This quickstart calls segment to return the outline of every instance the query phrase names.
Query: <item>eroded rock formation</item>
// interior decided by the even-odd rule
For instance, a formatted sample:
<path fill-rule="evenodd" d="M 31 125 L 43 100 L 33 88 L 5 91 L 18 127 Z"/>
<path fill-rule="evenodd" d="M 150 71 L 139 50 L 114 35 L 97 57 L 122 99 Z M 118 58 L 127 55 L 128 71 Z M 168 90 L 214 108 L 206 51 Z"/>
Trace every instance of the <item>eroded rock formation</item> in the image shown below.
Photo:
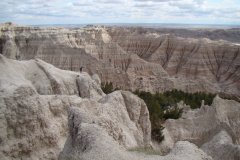
<path fill-rule="evenodd" d="M 163 127 L 165 127 L 164 131 L 165 139 L 162 143 L 161 149 L 165 150 L 171 149 L 176 141 L 187 141 L 191 142 L 195 144 L 201 148 L 209 155 L 215 160 L 238 160 L 240 157 L 240 128 L 239 130 L 240 123 L 239 119 L 240 115 L 240 105 L 238 102 L 231 100 L 226 100 L 222 99 L 217 96 L 214 100 L 212 106 L 203 106 L 199 109 L 185 111 L 181 119 L 175 120 L 167 120 Z"/>
<path fill-rule="evenodd" d="M 11 60 L 0 55 L 0 108 L 1 112 L 0 117 L 0 156 L 2 160 L 35 159 L 44 159 L 76 160 L 74 159 L 89 160 L 96 159 L 103 160 L 127 160 L 131 159 L 142 160 L 151 160 L 155 159 L 164 160 L 180 160 L 184 159 L 195 160 L 209 160 L 213 159 L 195 145 L 189 142 L 177 142 L 169 154 L 165 156 L 154 155 L 150 156 L 143 153 L 131 152 L 127 149 L 138 147 L 151 147 L 152 145 L 150 134 L 151 128 L 148 111 L 144 101 L 127 91 L 117 91 L 105 96 L 100 88 L 99 81 L 95 81 L 85 72 L 79 74 L 75 72 L 61 70 L 40 60 L 21 61 Z M 93 79 L 98 79 L 95 75 Z"/>
<path fill-rule="evenodd" d="M 59 68 L 74 71 L 78 71 L 81 66 L 84 66 L 84 70 L 91 74 L 97 73 L 103 82 L 112 82 L 117 87 L 134 91 L 138 89 L 153 92 L 169 90 L 174 88 L 189 92 L 203 91 L 206 92 L 222 92 L 239 96 L 240 85 L 240 74 L 239 70 L 240 52 L 239 46 L 231 42 L 221 40 L 215 41 L 210 40 L 205 37 L 193 39 L 196 36 L 190 36 L 176 37 L 182 35 L 176 34 L 170 34 L 174 31 L 160 31 L 152 29 L 116 27 L 88 27 L 75 29 L 27 27 L 15 26 L 8 25 L 7 27 L 2 27 L 0 33 L 0 53 L 10 58 L 23 60 L 35 58 L 39 58 Z M 228 33 L 228 30 L 223 31 Z M 216 31 L 209 31 L 211 33 Z"/>
<path fill-rule="evenodd" d="M 152 91 L 151 92 L 170 90 L 174 88 L 189 92 L 203 91 L 208 92 L 222 92 L 239 96 L 240 86 L 239 58 L 240 50 L 238 45 L 225 41 L 212 41 L 208 39 L 195 39 L 187 37 L 183 38 L 150 29 L 111 27 L 89 27 L 77 29 L 25 27 L 8 24 L 0 27 L 0 145 L 0 159 L 10 160 L 15 159 L 58 159 L 63 160 L 79 159 L 83 160 L 100 159 L 111 160 L 115 159 L 158 160 L 239 160 L 240 156 L 239 144 L 240 140 L 239 120 L 240 106 L 238 102 L 223 99 L 216 97 L 212 106 L 204 106 L 196 110 L 187 109 L 180 120 L 168 120 L 164 125 L 164 141 L 160 144 L 151 141 L 151 127 L 147 108 L 144 101 L 127 91 L 116 91 L 108 95 L 104 94 L 100 88 L 101 80 L 105 82 L 110 81 L 115 85 L 123 89 Z M 128 151 L 129 148 L 153 148 L 166 156 L 152 155 Z M 82 65 L 87 72 L 77 73 Z"/>

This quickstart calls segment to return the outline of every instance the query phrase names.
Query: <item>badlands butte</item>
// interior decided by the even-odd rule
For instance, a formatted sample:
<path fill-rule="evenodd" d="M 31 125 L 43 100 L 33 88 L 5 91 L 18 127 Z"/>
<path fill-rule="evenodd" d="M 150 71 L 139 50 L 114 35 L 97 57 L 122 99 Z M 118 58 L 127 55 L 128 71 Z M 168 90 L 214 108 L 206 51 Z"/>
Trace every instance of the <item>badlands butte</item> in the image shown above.
<path fill-rule="evenodd" d="M 151 125 L 149 111 L 144 101 L 129 91 L 142 90 L 152 92 L 162 92 L 167 90 L 178 89 L 187 92 L 202 91 L 230 95 L 238 99 L 240 86 L 240 48 L 238 44 L 239 30 L 235 29 L 221 30 L 193 29 L 157 29 L 133 27 L 120 27 L 88 26 L 81 28 L 37 27 L 19 26 L 8 23 L 1 25 L 0 32 L 0 160 L 7 160 L 160 160 L 240 160 L 240 103 L 233 100 L 222 99 L 217 95 L 210 106 L 203 103 L 200 108 L 194 110 L 181 102 L 176 105 L 184 110 L 180 119 L 168 119 L 161 125 L 165 126 L 162 131 L 164 138 L 161 143 L 153 141 L 151 137 Z M 101 88 L 101 83 L 112 82 L 114 86 L 122 89 L 106 95 Z M 79 67 L 84 67 L 83 72 L 79 72 Z"/>
<path fill-rule="evenodd" d="M 220 29 L 216 30 L 212 29 L 154 29 L 135 27 L 117 27 L 89 26 L 82 28 L 53 28 L 25 27 L 5 24 L 1 26 L 0 35 L 0 53 L 8 58 L 22 60 L 26 60 L 38 58 L 57 67 L 65 70 L 78 71 L 81 66 L 91 75 L 98 74 L 103 83 L 112 82 L 114 86 L 126 90 L 141 90 L 153 92 L 161 92 L 175 88 L 181 90 L 188 92 L 195 92 L 200 91 L 218 93 L 220 92 L 233 95 L 240 95 L 240 48 L 239 44 L 240 38 L 240 29 Z M 196 38 L 198 34 L 200 38 Z"/>

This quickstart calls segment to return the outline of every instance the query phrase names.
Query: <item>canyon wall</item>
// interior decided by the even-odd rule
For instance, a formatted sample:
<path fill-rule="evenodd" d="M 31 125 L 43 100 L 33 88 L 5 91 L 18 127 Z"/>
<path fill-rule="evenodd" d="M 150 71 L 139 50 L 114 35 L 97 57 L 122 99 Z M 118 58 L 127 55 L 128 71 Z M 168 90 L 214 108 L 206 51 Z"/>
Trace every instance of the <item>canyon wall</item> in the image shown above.
<path fill-rule="evenodd" d="M 115 27 L 93 26 L 73 29 L 61 28 L 46 28 L 32 27 L 10 26 L 1 26 L 0 37 L 0 53 L 12 59 L 25 60 L 39 58 L 59 68 L 67 70 L 78 71 L 82 65 L 85 71 L 92 75 L 96 73 L 99 75 L 102 82 L 113 82 L 114 86 L 127 90 L 143 90 L 153 92 L 161 92 L 175 88 L 188 92 L 195 92 L 199 91 L 219 93 L 220 92 L 239 96 L 240 82 L 240 50 L 238 45 L 224 40 L 213 41 L 206 38 L 199 38 L 195 39 L 184 36 L 184 38 L 175 36 L 174 34 L 157 31 L 153 29 L 133 28 Z"/>

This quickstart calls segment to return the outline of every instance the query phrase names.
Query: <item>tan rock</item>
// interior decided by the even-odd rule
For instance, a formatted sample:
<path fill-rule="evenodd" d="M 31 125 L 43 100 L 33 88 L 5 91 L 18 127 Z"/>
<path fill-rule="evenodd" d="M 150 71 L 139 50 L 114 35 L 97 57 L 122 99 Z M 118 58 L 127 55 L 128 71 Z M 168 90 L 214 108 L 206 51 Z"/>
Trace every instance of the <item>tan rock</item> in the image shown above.
<path fill-rule="evenodd" d="M 182 118 L 175 120 L 170 119 L 165 122 L 164 126 L 165 128 L 163 132 L 165 136 L 164 140 L 159 147 L 162 152 L 166 152 L 170 150 L 174 145 L 178 141 L 188 141 L 193 143 L 200 147 L 215 160 L 220 160 L 218 159 L 227 160 L 227 159 L 232 160 L 238 159 L 235 157 L 239 157 L 239 138 L 240 140 L 239 131 L 240 103 L 232 100 L 226 100 L 222 99 L 217 96 L 214 100 L 212 106 L 202 106 L 200 109 L 190 110 L 184 113 Z"/>
<path fill-rule="evenodd" d="M 217 40 L 214 41 L 203 37 L 199 38 L 190 34 L 200 35 L 204 32 L 201 30 L 185 30 L 186 33 L 190 32 L 189 38 L 183 38 L 169 34 L 177 32 L 179 30 L 164 30 L 160 31 L 153 29 L 114 27 L 97 27 L 91 26 L 77 29 L 26 27 L 4 25 L 0 35 L 0 53 L 10 58 L 24 60 L 38 58 L 50 63 L 59 68 L 67 70 L 78 71 L 82 65 L 85 71 L 91 74 L 98 74 L 102 82 L 113 82 L 114 85 L 120 88 L 134 91 L 138 89 L 153 92 L 161 92 L 175 88 L 188 92 L 195 92 L 199 91 L 210 92 L 221 92 L 229 94 L 239 95 L 240 86 L 239 79 L 239 69 L 238 65 L 240 54 L 239 46 L 229 42 Z M 219 31 L 220 37 L 234 31 L 226 29 L 225 34 Z M 212 34 L 216 34 L 216 31 L 206 31 L 208 36 Z"/>
<path fill-rule="evenodd" d="M 104 95 L 98 85 L 88 74 L 84 73 L 79 74 L 74 72 L 60 70 L 40 60 L 22 61 L 10 60 L 0 55 L 0 112 L 0 157 L 5 160 L 36 159 L 44 159 L 49 160 L 62 159 L 103 160 L 123 159 L 150 160 L 156 159 L 163 160 L 177 160 L 186 158 L 192 160 L 212 160 L 196 146 L 188 142 L 178 142 L 170 154 L 166 156 L 152 155 L 127 151 L 129 148 L 142 147 L 147 147 L 151 146 L 149 114 L 145 102 L 129 92 L 123 91 L 117 91 L 108 95 Z M 79 93 L 84 95 L 79 98 Z M 187 156 L 182 153 L 188 152 Z"/>

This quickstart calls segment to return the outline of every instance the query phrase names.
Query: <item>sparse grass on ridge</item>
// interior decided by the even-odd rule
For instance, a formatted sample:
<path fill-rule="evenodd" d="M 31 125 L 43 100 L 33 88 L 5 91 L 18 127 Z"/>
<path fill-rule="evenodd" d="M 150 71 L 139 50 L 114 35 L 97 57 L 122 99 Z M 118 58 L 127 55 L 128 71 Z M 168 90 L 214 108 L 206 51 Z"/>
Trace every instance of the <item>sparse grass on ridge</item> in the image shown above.
<path fill-rule="evenodd" d="M 161 155 L 160 151 L 157 151 L 149 147 L 134 147 L 136 148 L 132 148 L 128 149 L 128 151 L 133 152 L 138 152 L 143 153 L 147 155 Z"/>

